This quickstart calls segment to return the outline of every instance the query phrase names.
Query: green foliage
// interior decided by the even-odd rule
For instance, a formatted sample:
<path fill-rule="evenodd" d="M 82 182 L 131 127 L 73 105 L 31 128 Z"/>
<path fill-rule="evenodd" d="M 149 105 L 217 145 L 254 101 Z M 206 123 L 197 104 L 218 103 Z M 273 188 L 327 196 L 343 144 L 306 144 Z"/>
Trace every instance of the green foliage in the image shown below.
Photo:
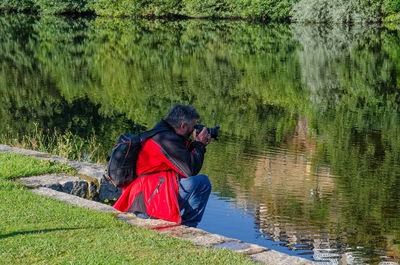
<path fill-rule="evenodd" d="M 47 14 L 58 14 L 69 13 L 76 14 L 81 13 L 92 12 L 90 3 L 94 0 L 3 0 L 0 4 L 0 12 L 25 12 Z"/>
<path fill-rule="evenodd" d="M 41 160 L 29 157 L 24 155 L 8 153 L 0 153 L 0 179 L 13 179 L 35 175 L 40 175 L 48 173 L 67 173 L 72 175 L 77 173 L 75 169 L 65 164 L 51 161 L 49 160 Z"/>
<path fill-rule="evenodd" d="M 3 0 L 0 4 L 0 13 L 5 12 L 36 12 L 37 10 L 36 0 Z"/>
<path fill-rule="evenodd" d="M 194 17 L 203 17 L 207 16 L 216 17 L 231 17 L 235 16 L 235 11 L 236 13 L 239 7 L 240 9 L 240 5 L 238 6 L 236 1 L 227 1 L 229 0 L 218 1 L 214 0 L 198 1 L 182 0 L 181 3 L 182 9 L 181 14 L 187 14 Z"/>
<path fill-rule="evenodd" d="M 181 0 L 168 1 L 170 0 L 157 0 L 153 1 L 143 0 L 137 1 L 115 0 L 111 1 L 105 0 L 93 0 L 93 9 L 95 13 L 104 16 L 138 16 L 142 17 L 151 16 L 164 16 L 177 13 Z"/>
<path fill-rule="evenodd" d="M 400 2 L 396 0 L 385 0 L 382 6 L 382 11 L 385 15 L 385 21 L 395 23 L 395 27 L 393 27 L 397 30 L 399 30 L 400 14 Z"/>
<path fill-rule="evenodd" d="M 221 1 L 213 0 L 200 1 L 186 0 L 176 0 L 172 1 L 166 0 L 142 0 L 138 1 L 130 0 L 62 0 L 25 0 L 21 3 L 15 0 L 7 0 L 0 5 L 0 10 L 7 11 L 15 11 L 20 12 L 24 11 L 39 12 L 43 14 L 62 14 L 69 13 L 73 14 L 82 13 L 93 13 L 103 16 L 135 16 L 142 17 L 179 16 L 202 17 L 229 18 L 240 18 L 260 20 L 289 20 L 292 3 L 297 0 L 268 0 L 246 1 L 239 0 L 229 1 L 225 0 Z"/>
<path fill-rule="evenodd" d="M 384 0 L 383 2 L 382 9 L 382 13 L 383 11 L 385 15 L 395 15 L 395 14 L 399 15 L 400 13 L 400 2 L 396 0 Z M 399 21 L 398 19 L 397 21 Z"/>
<path fill-rule="evenodd" d="M 18 133 L 12 133 L 9 130 L 5 133 L 0 134 L 0 142 L 13 146 L 46 152 L 73 160 L 95 162 L 104 162 L 105 157 L 104 152 L 100 147 L 100 143 L 96 140 L 96 136 L 94 134 L 88 139 L 83 138 L 69 131 L 61 132 L 57 131 L 57 129 L 51 130 L 38 129 L 38 124 L 34 122 L 32 131 L 22 135 Z"/>
<path fill-rule="evenodd" d="M 282 20 L 287 20 L 290 16 L 290 12 L 292 8 L 293 3 L 297 2 L 297 0 L 267 0 L 269 1 L 261 0 L 254 1 L 245 1 L 246 5 L 243 7 L 238 7 L 243 9 L 243 13 L 246 17 L 253 18 L 258 18 L 266 20 L 275 20 L 273 21 Z"/>
<path fill-rule="evenodd" d="M 400 2 L 396 0 L 360 0 L 362 1 L 352 0 L 348 1 L 344 0 L 336 0 L 332 1 L 324 0 L 300 0 L 298 3 L 294 4 L 292 12 L 292 20 L 300 22 L 309 22 L 313 23 L 317 22 L 330 23 L 357 23 L 378 22 L 383 20 L 388 21 L 398 21 L 398 15 L 400 11 Z"/>
<path fill-rule="evenodd" d="M 310 22 L 325 22 L 344 23 L 380 21 L 384 19 L 388 21 L 398 21 L 398 15 L 400 11 L 400 3 L 396 0 L 335 0 L 331 1 L 325 0 L 255 0 L 251 1 L 245 0 L 207 0 L 203 1 L 185 0 L 101 0 L 5 0 L 0 5 L 0 11 L 7 12 L 39 12 L 43 14 L 70 14 L 89 13 L 102 16 L 121 17 L 170 17 L 179 16 L 200 18 L 204 17 L 213 18 L 236 18 L 267 21 L 289 21 L 292 17 L 293 21 Z"/>
<path fill-rule="evenodd" d="M 56 14 L 71 13 L 73 14 L 82 13 L 86 12 L 91 11 L 90 4 L 91 0 L 35 0 L 37 6 L 39 6 L 39 12 L 43 14 Z"/>
<path fill-rule="evenodd" d="M 385 25 L 388 29 L 400 31 L 400 26 L 398 22 L 400 21 L 400 13 L 399 13 L 397 14 L 390 15 L 385 18 L 385 22 L 389 22 Z"/>
<path fill-rule="evenodd" d="M 375 6 L 360 4 L 360 1 L 354 0 L 301 0 L 293 6 L 292 15 L 292 20 L 299 22 L 335 23 L 350 23 L 375 22 L 381 20 L 380 14 Z"/>
<path fill-rule="evenodd" d="M 288 20 L 291 5 L 290 1 L 271 0 L 265 1 L 240 1 L 242 0 L 228 1 L 225 0 L 221 1 L 212 0 L 200 1 L 185 0 L 169 1 L 164 0 L 152 1 L 126 1 L 118 0 L 114 1 L 98 0 L 94 0 L 94 9 L 97 14 L 111 16 L 160 16 L 179 15 L 193 17 L 238 18 L 237 17 L 261 20 Z"/>

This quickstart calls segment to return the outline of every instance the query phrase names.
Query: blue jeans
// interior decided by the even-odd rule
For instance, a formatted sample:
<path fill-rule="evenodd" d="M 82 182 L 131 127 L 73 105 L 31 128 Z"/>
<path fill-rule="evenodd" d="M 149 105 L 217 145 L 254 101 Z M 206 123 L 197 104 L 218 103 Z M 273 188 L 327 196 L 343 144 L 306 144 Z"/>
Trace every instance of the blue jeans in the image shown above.
<path fill-rule="evenodd" d="M 180 180 L 179 191 L 179 197 L 178 201 L 180 210 L 181 210 L 182 224 L 187 226 L 196 227 L 201 220 L 208 201 L 209 196 L 211 192 L 211 183 L 206 175 L 197 175 L 187 178 L 183 178 Z"/>
<path fill-rule="evenodd" d="M 180 179 L 179 184 L 179 195 L 178 202 L 182 219 L 182 224 L 187 226 L 196 227 L 201 220 L 208 201 L 209 196 L 211 192 L 211 183 L 206 175 L 198 175 L 187 178 Z M 137 217 L 145 219 L 153 218 L 144 213 L 135 213 Z"/>

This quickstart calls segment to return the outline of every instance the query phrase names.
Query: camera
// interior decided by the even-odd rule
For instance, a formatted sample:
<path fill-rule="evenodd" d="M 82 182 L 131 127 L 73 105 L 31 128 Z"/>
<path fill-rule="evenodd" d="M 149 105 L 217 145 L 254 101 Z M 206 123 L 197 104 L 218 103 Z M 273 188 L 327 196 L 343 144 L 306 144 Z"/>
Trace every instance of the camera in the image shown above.
<path fill-rule="evenodd" d="M 216 126 L 212 128 L 207 128 L 206 126 L 206 128 L 208 132 L 211 136 L 211 138 L 213 138 L 217 140 L 218 135 L 218 131 L 220 127 L 221 126 Z M 196 124 L 194 128 L 196 131 L 196 135 L 197 135 L 202 131 L 205 126 L 201 124 Z"/>

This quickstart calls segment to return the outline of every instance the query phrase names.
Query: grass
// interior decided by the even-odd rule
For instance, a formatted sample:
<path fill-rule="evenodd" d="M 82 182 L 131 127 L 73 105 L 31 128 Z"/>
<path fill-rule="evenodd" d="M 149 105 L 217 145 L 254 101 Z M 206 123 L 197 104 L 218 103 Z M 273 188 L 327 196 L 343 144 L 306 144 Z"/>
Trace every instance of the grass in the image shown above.
<path fill-rule="evenodd" d="M 0 175 L 0 246 L 0 264 L 254 264 L 250 259 L 242 255 L 226 250 L 216 250 L 197 247 L 186 241 L 175 239 L 143 228 L 133 227 L 115 218 L 113 214 L 94 211 L 66 204 L 56 200 L 29 192 L 26 187 L 19 183 L 15 183 L 9 180 L 23 176 L 33 175 L 39 172 L 45 173 L 52 172 L 64 172 L 70 170 L 67 166 L 58 164 L 46 164 L 46 161 L 42 161 L 38 164 L 34 158 L 11 154 L 0 154 L 0 161 L 1 166 Z M 20 166 L 25 164 L 34 166 Z"/>
<path fill-rule="evenodd" d="M 25 155 L 10 153 L 0 153 L 0 178 L 8 180 L 11 180 L 19 177 L 23 177 L 35 175 L 40 175 L 48 173 L 66 173 L 72 175 L 76 174 L 76 169 L 65 164 L 56 162 L 55 161 L 35 159 Z"/>
<path fill-rule="evenodd" d="M 101 145 L 97 140 L 94 134 L 89 137 L 89 139 L 86 139 L 74 134 L 70 131 L 61 132 L 55 129 L 54 130 L 44 129 L 39 129 L 38 124 L 34 122 L 34 126 L 33 130 L 23 135 L 18 134 L 11 134 L 12 130 L 7 130 L 7 132 L 0 134 L 0 143 L 16 147 L 50 153 L 55 155 L 78 161 L 85 161 L 97 163 L 104 163 L 106 155 L 102 152 Z"/>

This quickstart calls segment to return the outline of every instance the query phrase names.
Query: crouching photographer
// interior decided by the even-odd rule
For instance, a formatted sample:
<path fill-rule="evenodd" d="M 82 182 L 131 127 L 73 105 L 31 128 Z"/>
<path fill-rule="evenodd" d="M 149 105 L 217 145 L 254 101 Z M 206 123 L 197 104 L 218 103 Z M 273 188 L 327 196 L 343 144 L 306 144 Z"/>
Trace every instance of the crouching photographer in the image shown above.
<path fill-rule="evenodd" d="M 174 105 L 165 118 L 158 123 L 153 129 L 157 129 L 159 132 L 144 142 L 139 154 L 136 166 L 137 178 L 128 186 L 124 188 L 121 196 L 114 205 L 115 209 L 125 212 L 132 212 L 143 218 L 156 218 L 183 224 L 189 226 L 196 227 L 201 220 L 211 191 L 211 183 L 206 175 L 197 175 L 202 167 L 207 146 L 213 138 L 217 139 L 219 126 L 210 129 L 196 122 L 200 117 L 196 110 L 189 105 Z M 188 137 L 193 136 L 193 141 Z"/>

